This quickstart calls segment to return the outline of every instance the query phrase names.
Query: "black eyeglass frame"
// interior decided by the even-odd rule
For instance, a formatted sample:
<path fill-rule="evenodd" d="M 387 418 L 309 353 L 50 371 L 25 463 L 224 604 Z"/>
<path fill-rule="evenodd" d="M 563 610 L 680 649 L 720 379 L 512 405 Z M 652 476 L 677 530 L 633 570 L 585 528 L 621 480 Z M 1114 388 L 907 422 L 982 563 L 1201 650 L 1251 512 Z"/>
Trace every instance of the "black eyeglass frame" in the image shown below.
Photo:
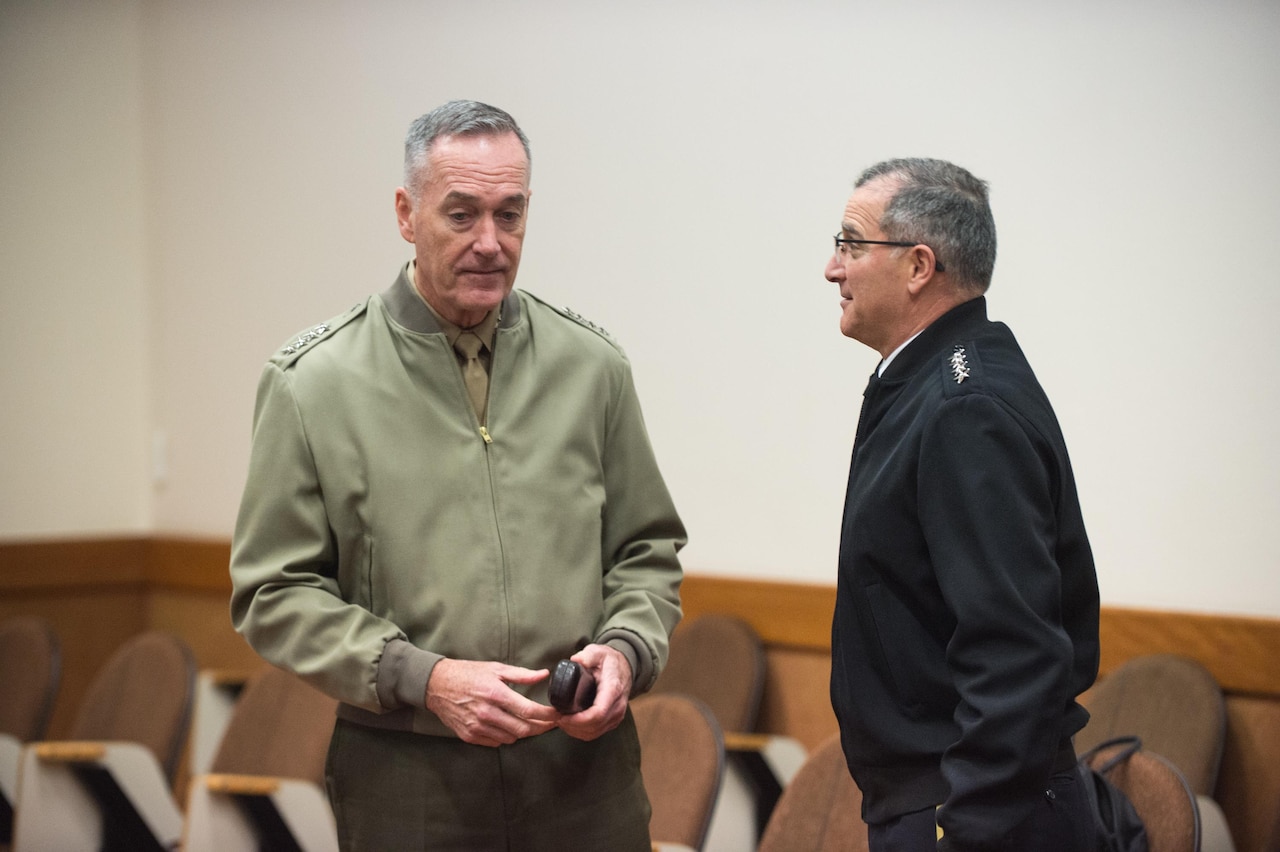
<path fill-rule="evenodd" d="M 838 234 L 834 236 L 835 251 L 839 253 L 841 244 L 861 244 L 880 245 L 898 247 L 912 247 L 924 244 L 917 242 L 892 241 L 844 238 Z M 941 260 L 937 258 L 936 252 L 934 252 L 935 264 L 935 269 L 939 272 L 946 272 L 945 267 Z"/>

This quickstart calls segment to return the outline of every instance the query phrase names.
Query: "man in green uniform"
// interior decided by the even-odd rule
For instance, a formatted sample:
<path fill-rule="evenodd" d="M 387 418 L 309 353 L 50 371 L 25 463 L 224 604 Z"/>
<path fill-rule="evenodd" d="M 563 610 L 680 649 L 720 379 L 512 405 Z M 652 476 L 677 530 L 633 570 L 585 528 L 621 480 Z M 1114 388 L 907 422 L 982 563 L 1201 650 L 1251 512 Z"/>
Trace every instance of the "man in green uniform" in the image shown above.
<path fill-rule="evenodd" d="M 477 102 L 450 102 L 415 121 L 406 140 L 405 182 L 394 194 L 400 232 L 415 252 L 388 289 L 288 342 L 266 365 L 258 388 L 250 467 L 232 550 L 232 621 L 262 657 L 303 677 L 341 702 L 328 762 L 328 783 L 343 849 L 648 849 L 648 811 L 628 701 L 651 686 L 666 660 L 669 635 L 680 617 L 678 552 L 686 536 L 653 457 L 625 353 L 599 327 L 514 288 L 530 202 L 528 141 L 508 113 Z M 595 702 L 583 712 L 563 716 L 546 704 L 548 668 L 567 656 L 579 661 L 599 683 Z"/>

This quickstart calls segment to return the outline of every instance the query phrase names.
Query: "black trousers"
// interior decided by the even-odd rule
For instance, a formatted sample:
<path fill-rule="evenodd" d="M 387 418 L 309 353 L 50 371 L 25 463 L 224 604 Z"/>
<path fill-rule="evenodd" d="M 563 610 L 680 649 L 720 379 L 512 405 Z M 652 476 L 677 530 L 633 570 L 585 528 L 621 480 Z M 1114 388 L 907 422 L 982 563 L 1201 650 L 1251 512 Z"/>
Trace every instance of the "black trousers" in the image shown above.
<path fill-rule="evenodd" d="M 1008 837 L 999 840 L 983 850 L 1003 850 L 1023 852 L 1095 852 L 1092 843 L 1092 817 L 1075 768 L 1055 773 L 1035 809 Z M 903 815 L 886 823 L 868 826 L 869 852 L 936 852 L 940 842 L 934 808 Z"/>
<path fill-rule="evenodd" d="M 372 729 L 338 720 L 330 747 L 326 768 L 328 792 L 337 819 L 340 848 L 346 852 L 396 852 L 400 850 L 456 850 L 460 852 L 600 852 L 650 852 L 650 805 L 641 779 L 639 745 L 630 712 L 620 727 L 593 742 L 580 742 L 557 730 L 495 748 L 467 744 L 453 738 Z"/>

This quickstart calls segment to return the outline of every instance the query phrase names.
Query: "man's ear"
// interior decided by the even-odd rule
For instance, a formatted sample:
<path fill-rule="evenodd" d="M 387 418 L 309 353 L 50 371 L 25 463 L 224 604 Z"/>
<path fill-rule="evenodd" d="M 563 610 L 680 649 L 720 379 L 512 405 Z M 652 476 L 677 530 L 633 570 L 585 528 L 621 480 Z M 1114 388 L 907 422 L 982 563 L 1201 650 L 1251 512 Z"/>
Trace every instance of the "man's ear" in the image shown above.
<path fill-rule="evenodd" d="M 907 284 L 909 292 L 914 296 L 919 296 L 930 282 L 934 280 L 937 273 L 937 262 L 933 251 L 928 245 L 920 244 L 910 248 L 907 258 L 910 263 L 911 275 Z"/>
<path fill-rule="evenodd" d="M 415 242 L 414 219 L 414 206 L 412 198 L 404 187 L 398 187 L 395 192 L 395 208 L 399 229 L 403 239 L 411 243 Z"/>

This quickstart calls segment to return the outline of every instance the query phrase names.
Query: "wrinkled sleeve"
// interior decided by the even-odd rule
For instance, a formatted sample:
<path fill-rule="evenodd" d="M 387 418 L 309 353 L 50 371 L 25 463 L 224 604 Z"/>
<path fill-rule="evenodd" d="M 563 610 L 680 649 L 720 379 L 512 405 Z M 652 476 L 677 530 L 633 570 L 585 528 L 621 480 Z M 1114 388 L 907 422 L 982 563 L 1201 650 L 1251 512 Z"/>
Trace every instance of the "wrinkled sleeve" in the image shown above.
<path fill-rule="evenodd" d="M 604 457 L 605 503 L 602 534 L 603 594 L 603 623 L 596 640 L 620 648 L 633 664 L 633 695 L 650 689 L 667 660 L 669 636 L 681 617 L 679 593 L 682 573 L 677 554 L 688 538 L 659 470 L 644 423 L 630 368 L 624 359 L 622 374 L 608 417 Z"/>
<path fill-rule="evenodd" d="M 953 398 L 941 408 L 924 434 L 918 485 L 922 524 L 941 592 L 955 617 L 956 626 L 946 653 L 960 702 L 954 712 L 961 736 L 946 752 L 941 766 L 951 791 L 937 818 L 946 835 L 940 849 L 986 848 L 1029 814 L 1051 772 L 1063 716 L 1069 700 L 1072 644 L 1061 622 L 1061 581 L 1053 547 L 1056 539 L 1052 454 L 1032 428 L 994 398 L 975 394 Z"/>
<path fill-rule="evenodd" d="M 402 631 L 345 596 L 339 566 L 348 560 L 358 564 L 363 554 L 340 554 L 328 518 L 318 467 L 307 436 L 307 424 L 290 382 L 290 374 L 273 363 L 265 367 L 257 392 L 248 477 L 234 533 L 230 572 L 232 581 L 231 614 L 234 627 L 265 660 L 298 674 L 336 699 L 378 713 L 409 703 L 421 704 L 430 667 L 439 659 L 411 647 Z"/>

